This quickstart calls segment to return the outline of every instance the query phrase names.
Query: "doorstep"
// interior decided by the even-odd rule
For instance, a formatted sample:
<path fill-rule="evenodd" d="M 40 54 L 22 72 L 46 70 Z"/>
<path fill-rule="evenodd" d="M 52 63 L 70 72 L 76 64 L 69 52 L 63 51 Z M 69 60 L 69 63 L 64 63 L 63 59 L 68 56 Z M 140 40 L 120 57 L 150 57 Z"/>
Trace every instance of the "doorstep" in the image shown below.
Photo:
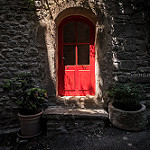
<path fill-rule="evenodd" d="M 104 128 L 109 123 L 108 114 L 104 109 L 82 109 L 78 108 L 78 109 L 58 107 L 48 107 L 45 111 L 43 115 L 43 116 L 47 121 L 47 136 L 51 136 L 55 134 L 67 133 L 78 132 L 76 131 L 83 132 L 90 131 L 97 132 L 101 132 Z"/>
<path fill-rule="evenodd" d="M 108 119 L 108 114 L 105 110 L 101 108 L 102 109 L 84 109 L 76 108 L 78 109 L 71 108 L 65 107 L 67 108 L 59 107 L 55 107 L 55 106 L 53 107 L 51 106 L 49 107 L 45 110 L 43 116 L 45 117 L 43 118 L 50 119 L 51 119 L 55 117 L 56 115 L 58 119 L 59 118 L 75 118 L 73 119 L 87 118 Z"/>

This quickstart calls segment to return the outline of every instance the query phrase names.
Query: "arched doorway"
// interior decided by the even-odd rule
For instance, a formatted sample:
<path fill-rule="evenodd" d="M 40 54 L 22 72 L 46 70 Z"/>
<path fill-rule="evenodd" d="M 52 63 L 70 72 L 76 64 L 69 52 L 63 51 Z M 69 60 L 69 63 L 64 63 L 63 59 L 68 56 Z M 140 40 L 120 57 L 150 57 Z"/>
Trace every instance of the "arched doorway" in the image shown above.
<path fill-rule="evenodd" d="M 92 22 L 88 19 L 84 17 L 80 16 L 71 16 L 66 18 L 59 24 L 58 29 L 58 95 L 63 96 L 86 96 L 87 94 L 91 95 L 95 95 L 95 41 L 94 43 L 95 37 L 95 28 Z"/>

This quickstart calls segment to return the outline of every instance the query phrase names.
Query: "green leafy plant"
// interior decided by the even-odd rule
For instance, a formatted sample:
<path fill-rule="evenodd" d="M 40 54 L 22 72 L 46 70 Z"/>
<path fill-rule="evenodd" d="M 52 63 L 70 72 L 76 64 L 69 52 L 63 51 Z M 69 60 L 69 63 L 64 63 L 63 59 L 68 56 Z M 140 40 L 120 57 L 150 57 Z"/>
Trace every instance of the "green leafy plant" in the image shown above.
<path fill-rule="evenodd" d="M 13 78 L 4 80 L 4 83 L 0 86 L 3 88 L 4 92 L 7 92 L 10 97 L 15 102 L 18 107 L 20 113 L 25 115 L 29 115 L 38 113 L 42 107 L 45 102 L 47 102 L 47 91 L 43 89 L 36 87 L 35 88 L 34 82 L 31 75 L 32 74 L 22 73 Z"/>
<path fill-rule="evenodd" d="M 113 85 L 108 89 L 107 93 L 111 100 L 112 100 L 113 104 L 113 106 L 115 106 L 117 108 L 124 110 L 129 110 L 129 111 L 133 110 L 137 110 L 141 108 L 140 101 L 141 97 L 142 99 L 143 93 L 143 86 L 139 84 L 130 83 L 126 84 L 117 83 Z"/>

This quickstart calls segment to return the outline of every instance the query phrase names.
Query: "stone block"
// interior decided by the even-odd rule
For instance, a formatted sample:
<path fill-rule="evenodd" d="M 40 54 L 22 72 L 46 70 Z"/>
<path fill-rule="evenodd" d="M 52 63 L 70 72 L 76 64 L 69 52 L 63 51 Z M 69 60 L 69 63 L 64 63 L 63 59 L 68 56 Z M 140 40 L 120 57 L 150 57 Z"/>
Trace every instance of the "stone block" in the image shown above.
<path fill-rule="evenodd" d="M 11 71 L 17 71 L 18 70 L 15 66 L 13 67 L 12 67 L 7 68 Z"/>
<path fill-rule="evenodd" d="M 50 5 L 51 5 L 55 4 L 55 0 L 51 0 L 47 3 Z"/>
<path fill-rule="evenodd" d="M 21 40 L 20 43 L 20 47 L 26 48 L 30 45 L 29 44 L 28 40 Z"/>
<path fill-rule="evenodd" d="M 29 48 L 27 51 L 28 55 L 33 56 L 37 56 L 38 54 L 39 53 L 37 48 Z"/>
<path fill-rule="evenodd" d="M 23 18 L 20 22 L 20 24 L 24 25 L 28 24 L 28 20 L 24 19 Z"/>
<path fill-rule="evenodd" d="M 9 48 L 5 49 L 2 49 L 2 53 L 9 52 L 13 52 L 13 49 Z"/>
<path fill-rule="evenodd" d="M 16 31 L 9 29 L 4 31 L 6 32 L 5 33 L 9 35 L 16 35 Z"/>
<path fill-rule="evenodd" d="M 16 52 L 24 52 L 26 50 L 23 48 L 13 48 L 13 51 Z"/>
<path fill-rule="evenodd" d="M 6 72 L 7 70 L 7 68 L 5 67 L 1 67 L 0 70 L 0 72 Z"/>
<path fill-rule="evenodd" d="M 5 48 L 6 46 L 6 42 L 0 42 L 0 46 L 1 48 Z"/>
<path fill-rule="evenodd" d="M 115 24 L 113 25 L 114 29 L 113 36 L 117 37 L 121 37 L 119 38 L 124 37 L 135 37 L 135 32 L 136 32 L 134 27 L 130 25 L 127 26 L 126 24 Z"/>
<path fill-rule="evenodd" d="M 133 53 L 121 52 L 122 53 L 117 53 L 117 58 L 120 60 L 136 60 L 137 58 L 135 53 Z"/>
<path fill-rule="evenodd" d="M 22 20 L 22 15 L 21 14 L 17 14 L 16 16 L 15 14 L 15 19 L 18 21 Z"/>
<path fill-rule="evenodd" d="M 82 125 L 81 127 L 80 122 L 74 121 L 67 121 L 65 124 L 66 129 L 68 130 L 72 130 L 81 129 Z"/>
<path fill-rule="evenodd" d="M 150 67 L 139 67 L 138 70 L 140 73 L 150 73 Z"/>
<path fill-rule="evenodd" d="M 132 24 L 128 24 L 118 23 L 119 24 L 114 24 L 113 26 L 113 30 L 111 31 L 113 31 L 112 35 L 115 37 L 124 38 L 137 38 L 143 40 L 145 39 L 145 33 L 143 28 L 141 27 L 138 28 L 137 26 Z"/>
<path fill-rule="evenodd" d="M 47 123 L 47 130 L 51 131 L 55 131 L 64 132 L 65 130 L 65 125 L 64 127 L 65 122 L 64 121 L 56 120 L 57 121 L 53 120 L 49 120 Z"/>
<path fill-rule="evenodd" d="M 122 61 L 121 61 L 120 65 L 120 69 L 123 71 L 132 71 L 136 70 L 137 67 L 136 62 L 137 61 L 129 60 L 124 60 Z"/>
<path fill-rule="evenodd" d="M 10 26 L 16 26 L 16 27 L 20 24 L 17 22 L 10 22 Z"/>
<path fill-rule="evenodd" d="M 135 61 L 137 62 L 137 66 L 140 67 L 148 67 L 149 66 L 149 62 L 147 61 L 141 60 L 137 60 L 139 61 Z"/>
<path fill-rule="evenodd" d="M 140 76 L 136 75 L 138 76 L 134 75 L 131 77 L 130 78 L 130 79 L 132 82 L 146 84 L 150 84 L 150 77 L 149 76 L 145 77 L 147 76 L 144 77 Z"/>
<path fill-rule="evenodd" d="M 129 19 L 130 21 L 130 16 L 126 15 L 117 15 L 114 17 L 114 21 L 117 23 L 126 23 Z"/>
<path fill-rule="evenodd" d="M 125 82 L 129 81 L 129 77 L 128 76 L 120 75 L 121 76 L 117 76 L 119 82 L 123 83 L 127 83 Z"/>
<path fill-rule="evenodd" d="M 129 38 L 127 39 L 126 39 L 124 43 L 124 47 L 125 51 L 129 52 L 142 51 L 146 51 L 146 45 L 144 41 L 130 38 Z"/>
<path fill-rule="evenodd" d="M 2 72 L 1 74 L 0 72 L 0 77 L 3 78 L 9 78 L 13 75 L 9 72 Z"/>
<path fill-rule="evenodd" d="M 17 41 L 11 41 L 9 42 L 8 43 L 8 47 L 12 48 L 17 47 L 18 47 Z"/>
<path fill-rule="evenodd" d="M 10 38 L 8 35 L 1 35 L 1 42 L 8 42 Z"/>
<path fill-rule="evenodd" d="M 0 5 L 2 5 L 6 4 L 6 0 L 0 0 Z"/>
<path fill-rule="evenodd" d="M 5 61 L 6 59 L 1 53 L 0 55 L 0 62 L 2 65 Z"/>
<path fill-rule="evenodd" d="M 9 21 L 13 21 L 14 20 L 13 15 L 14 14 L 6 14 L 5 17 L 6 20 Z"/>

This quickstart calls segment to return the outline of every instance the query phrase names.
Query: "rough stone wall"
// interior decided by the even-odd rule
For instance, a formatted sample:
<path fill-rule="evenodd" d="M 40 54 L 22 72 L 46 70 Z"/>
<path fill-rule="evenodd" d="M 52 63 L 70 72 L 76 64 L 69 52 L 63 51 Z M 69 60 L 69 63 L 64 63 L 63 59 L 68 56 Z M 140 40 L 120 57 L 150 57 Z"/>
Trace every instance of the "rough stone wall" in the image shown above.
<path fill-rule="evenodd" d="M 68 8 L 84 8 L 90 11 L 95 15 L 96 21 L 95 49 L 96 51 L 96 96 L 101 101 L 107 88 L 112 82 L 117 81 L 124 83 L 132 81 L 148 85 L 150 85 L 150 28 L 150 13 L 149 15 L 150 3 L 146 0 L 56 0 L 35 0 L 34 6 L 26 0 L 0 0 L 0 84 L 3 79 L 11 77 L 21 72 L 31 72 L 35 79 L 37 85 L 48 90 L 49 100 L 50 105 L 55 105 L 55 99 L 57 88 L 57 24 L 55 21 L 59 18 L 59 14 L 65 13 Z M 3 94 L 0 88 L 0 127 L 4 127 L 13 125 L 17 123 L 16 111 L 16 107 L 10 100 L 9 96 Z M 147 90 L 147 100 L 150 99 L 149 87 Z"/>
<path fill-rule="evenodd" d="M 9 78 L 14 76 L 19 73 L 24 72 L 28 72 L 32 74 L 38 87 L 49 89 L 48 95 L 55 95 L 55 86 L 53 83 L 53 78 L 51 77 L 51 73 L 49 64 L 55 55 L 47 56 L 51 54 L 48 53 L 45 33 L 48 34 L 47 30 L 47 26 L 44 22 L 40 22 L 41 18 L 46 15 L 44 14 L 37 15 L 39 11 L 37 7 L 37 11 L 34 6 L 26 0 L 0 0 L 0 85 L 3 79 Z M 15 126 L 18 122 L 17 111 L 17 107 L 13 104 L 9 95 L 5 95 L 0 88 L 0 127 Z M 50 61 L 47 60 L 49 56 Z M 49 42 L 51 41 L 53 40 L 49 40 Z M 53 62 L 51 66 L 54 64 Z"/>
<path fill-rule="evenodd" d="M 111 27 L 112 45 L 111 49 L 112 49 L 113 71 L 113 79 L 120 82 L 124 83 L 129 82 L 134 82 L 144 84 L 150 87 L 150 55 L 148 46 L 150 37 L 149 32 L 149 15 L 150 11 L 149 10 L 150 6 L 148 1 L 142 0 L 135 1 L 133 0 L 123 0 L 117 1 L 111 1 L 114 3 L 109 3 L 107 6 L 107 10 L 112 10 L 110 11 L 109 11 L 111 18 Z M 149 88 L 145 89 L 147 90 L 146 97 L 143 98 L 145 99 L 150 99 L 149 90 Z"/>

